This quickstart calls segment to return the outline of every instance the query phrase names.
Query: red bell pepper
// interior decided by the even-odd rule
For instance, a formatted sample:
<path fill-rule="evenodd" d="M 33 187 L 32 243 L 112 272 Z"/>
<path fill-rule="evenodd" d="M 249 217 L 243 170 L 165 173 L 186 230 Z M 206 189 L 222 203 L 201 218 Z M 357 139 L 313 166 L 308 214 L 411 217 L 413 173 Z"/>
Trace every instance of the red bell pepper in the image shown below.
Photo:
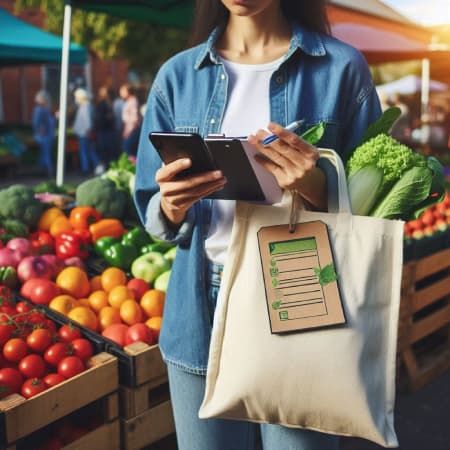
<path fill-rule="evenodd" d="M 54 252 L 55 243 L 54 239 L 48 232 L 44 231 L 37 231 L 30 234 L 29 239 L 31 243 L 33 250 L 35 254 L 46 254 Z"/>
<path fill-rule="evenodd" d="M 77 256 L 83 259 L 87 258 L 88 254 L 89 242 L 83 237 L 81 235 L 74 232 L 64 232 L 57 235 L 55 242 L 56 255 L 61 259 L 65 259 Z"/>

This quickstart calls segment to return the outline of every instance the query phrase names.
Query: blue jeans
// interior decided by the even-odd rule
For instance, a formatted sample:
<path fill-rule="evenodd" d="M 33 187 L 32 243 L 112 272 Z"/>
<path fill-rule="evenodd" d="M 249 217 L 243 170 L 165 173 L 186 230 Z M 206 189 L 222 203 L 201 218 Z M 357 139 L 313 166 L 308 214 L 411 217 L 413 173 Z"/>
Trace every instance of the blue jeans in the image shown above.
<path fill-rule="evenodd" d="M 38 162 L 40 167 L 46 169 L 50 174 L 53 170 L 52 150 L 53 140 L 54 140 L 53 136 L 43 136 L 37 135 L 33 137 L 38 144 L 40 149 L 39 160 Z"/>
<path fill-rule="evenodd" d="M 100 161 L 96 151 L 93 143 L 88 136 L 79 136 L 79 150 L 80 168 L 82 173 L 89 173 L 90 169 L 94 169 L 98 165 Z"/>
<path fill-rule="evenodd" d="M 174 415 L 178 446 L 178 450 L 257 450 L 258 433 L 260 433 L 263 450 L 339 450 L 339 437 L 322 433 L 306 430 L 283 427 L 279 425 L 259 424 L 243 421 L 224 419 L 198 419 L 198 412 L 204 396 L 206 381 L 206 376 L 189 373 L 172 364 L 168 364 L 168 370 L 171 399 Z M 210 265 L 207 276 L 209 281 L 208 297 L 212 320 L 219 288 L 222 268 L 220 266 Z"/>

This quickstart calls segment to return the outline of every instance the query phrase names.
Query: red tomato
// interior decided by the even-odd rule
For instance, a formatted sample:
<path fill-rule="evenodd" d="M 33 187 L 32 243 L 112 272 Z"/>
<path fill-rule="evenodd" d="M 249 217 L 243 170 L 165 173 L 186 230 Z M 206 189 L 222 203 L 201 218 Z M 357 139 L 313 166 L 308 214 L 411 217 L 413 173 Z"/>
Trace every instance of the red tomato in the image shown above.
<path fill-rule="evenodd" d="M 130 326 L 127 331 L 125 338 L 125 345 L 128 345 L 132 343 L 140 341 L 149 345 L 152 345 L 156 343 L 156 338 L 153 332 L 148 326 L 143 323 L 137 323 Z"/>
<path fill-rule="evenodd" d="M 82 337 L 81 332 L 79 328 L 75 327 L 71 324 L 66 324 L 62 326 L 61 326 L 58 331 L 58 335 L 61 340 L 66 342 L 70 342 L 76 339 L 78 339 Z"/>
<path fill-rule="evenodd" d="M 57 330 L 56 324 L 52 320 L 47 318 L 45 323 L 44 326 L 51 334 L 53 336 L 56 334 Z"/>
<path fill-rule="evenodd" d="M 14 325 L 11 323 L 9 323 L 9 319 L 4 315 L 3 315 L 1 316 L 0 317 L 0 347 L 6 342 L 10 339 L 15 329 Z"/>
<path fill-rule="evenodd" d="M 28 312 L 28 322 L 33 328 L 37 327 L 41 328 L 45 325 L 47 320 L 46 316 L 42 313 L 38 311 Z"/>
<path fill-rule="evenodd" d="M 21 359 L 19 363 L 18 367 L 21 373 L 27 378 L 39 378 L 43 377 L 46 371 L 46 366 L 44 361 L 42 357 L 36 354 L 30 354 Z"/>
<path fill-rule="evenodd" d="M 6 307 L 4 306 L 14 307 L 12 300 L 13 295 L 11 290 L 8 286 L 1 284 L 0 287 L 0 307 Z"/>
<path fill-rule="evenodd" d="M 24 282 L 21 288 L 20 292 L 23 296 L 31 301 L 36 304 L 49 304 L 52 299 L 61 293 L 61 290 L 57 284 L 51 280 L 46 279 L 42 278 L 31 278 Z"/>
<path fill-rule="evenodd" d="M 33 330 L 26 340 L 28 347 L 32 350 L 37 353 L 43 353 L 52 343 L 52 335 L 47 329 L 43 328 L 38 328 Z"/>
<path fill-rule="evenodd" d="M 6 314 L 7 315 L 11 317 L 15 315 L 16 314 L 16 310 L 15 307 L 8 305 L 3 305 L 5 306 L 0 306 L 0 313 Z M 0 300 L 1 302 L 1 297 Z"/>
<path fill-rule="evenodd" d="M 17 303 L 15 308 L 17 313 L 22 314 L 20 313 L 25 313 L 33 309 L 34 307 L 26 302 L 22 301 L 21 301 Z"/>
<path fill-rule="evenodd" d="M 42 379 L 38 378 L 30 378 L 26 380 L 25 381 L 22 386 L 21 391 L 22 396 L 28 399 L 29 398 L 34 396 L 46 390 L 46 386 Z"/>
<path fill-rule="evenodd" d="M 74 355 L 79 357 L 83 362 L 86 362 L 89 358 L 93 356 L 94 352 L 94 350 L 93 346 L 89 340 L 82 338 L 78 338 L 80 339 L 76 339 L 71 342 L 73 353 Z"/>
<path fill-rule="evenodd" d="M 80 358 L 76 356 L 67 356 L 60 361 L 58 365 L 58 374 L 62 375 L 66 379 L 70 378 L 86 370 L 84 364 Z"/>
<path fill-rule="evenodd" d="M 24 339 L 18 338 L 12 338 L 7 341 L 4 345 L 3 350 L 3 355 L 7 361 L 19 362 L 28 352 L 28 347 Z"/>
<path fill-rule="evenodd" d="M 43 379 L 44 382 L 48 388 L 52 387 L 66 380 L 65 379 L 65 378 L 59 374 L 57 373 L 48 373 Z"/>
<path fill-rule="evenodd" d="M 7 367 L 0 369 L 0 398 L 5 397 L 11 394 L 19 392 L 20 388 L 22 384 L 23 380 L 22 374 L 17 369 L 13 368 Z"/>
<path fill-rule="evenodd" d="M 111 340 L 120 346 L 124 347 L 125 343 L 125 338 L 128 327 L 127 325 L 120 323 L 118 324 L 113 324 L 109 326 L 103 330 L 102 335 L 103 336 Z"/>
<path fill-rule="evenodd" d="M 71 354 L 69 347 L 67 343 L 58 342 L 48 347 L 44 354 L 44 358 L 47 363 L 54 367 L 58 366 L 59 363 L 62 359 Z"/>

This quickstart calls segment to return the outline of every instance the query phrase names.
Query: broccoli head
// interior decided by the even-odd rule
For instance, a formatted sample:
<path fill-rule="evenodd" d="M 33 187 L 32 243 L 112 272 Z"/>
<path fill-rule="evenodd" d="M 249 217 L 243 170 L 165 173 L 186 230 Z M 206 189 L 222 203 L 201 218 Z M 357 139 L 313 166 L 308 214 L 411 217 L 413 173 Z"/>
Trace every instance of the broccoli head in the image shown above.
<path fill-rule="evenodd" d="M 346 168 L 348 177 L 350 177 L 363 167 L 372 166 L 382 170 L 383 174 L 380 190 L 382 191 L 396 181 L 400 179 L 407 170 L 413 167 L 426 167 L 427 163 L 425 158 L 399 142 L 390 136 L 382 133 L 365 142 L 355 149 L 347 163 Z"/>
<path fill-rule="evenodd" d="M 31 227 L 35 226 L 46 206 L 36 198 L 35 198 L 33 189 L 23 184 L 14 184 L 0 191 L 0 219 L 16 219 Z"/>
<path fill-rule="evenodd" d="M 99 177 L 94 177 L 79 184 L 76 190 L 75 201 L 78 206 L 90 206 L 95 208 L 100 213 L 103 218 L 116 218 L 121 219 L 124 214 L 126 206 L 126 193 L 117 189 L 113 181 Z"/>

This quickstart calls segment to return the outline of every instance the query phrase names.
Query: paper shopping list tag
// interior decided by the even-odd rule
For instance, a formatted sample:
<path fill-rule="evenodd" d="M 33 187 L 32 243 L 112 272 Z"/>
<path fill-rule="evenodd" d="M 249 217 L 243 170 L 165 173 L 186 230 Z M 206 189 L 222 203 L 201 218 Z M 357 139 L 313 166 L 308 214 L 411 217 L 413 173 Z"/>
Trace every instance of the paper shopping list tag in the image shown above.
<path fill-rule="evenodd" d="M 326 225 L 323 221 L 312 221 L 297 224 L 294 232 L 290 232 L 287 225 L 279 225 L 260 228 L 258 232 L 258 239 L 264 279 L 269 319 L 272 333 L 279 333 L 311 329 L 346 323 L 337 281 L 339 277 L 336 273 Z"/>

